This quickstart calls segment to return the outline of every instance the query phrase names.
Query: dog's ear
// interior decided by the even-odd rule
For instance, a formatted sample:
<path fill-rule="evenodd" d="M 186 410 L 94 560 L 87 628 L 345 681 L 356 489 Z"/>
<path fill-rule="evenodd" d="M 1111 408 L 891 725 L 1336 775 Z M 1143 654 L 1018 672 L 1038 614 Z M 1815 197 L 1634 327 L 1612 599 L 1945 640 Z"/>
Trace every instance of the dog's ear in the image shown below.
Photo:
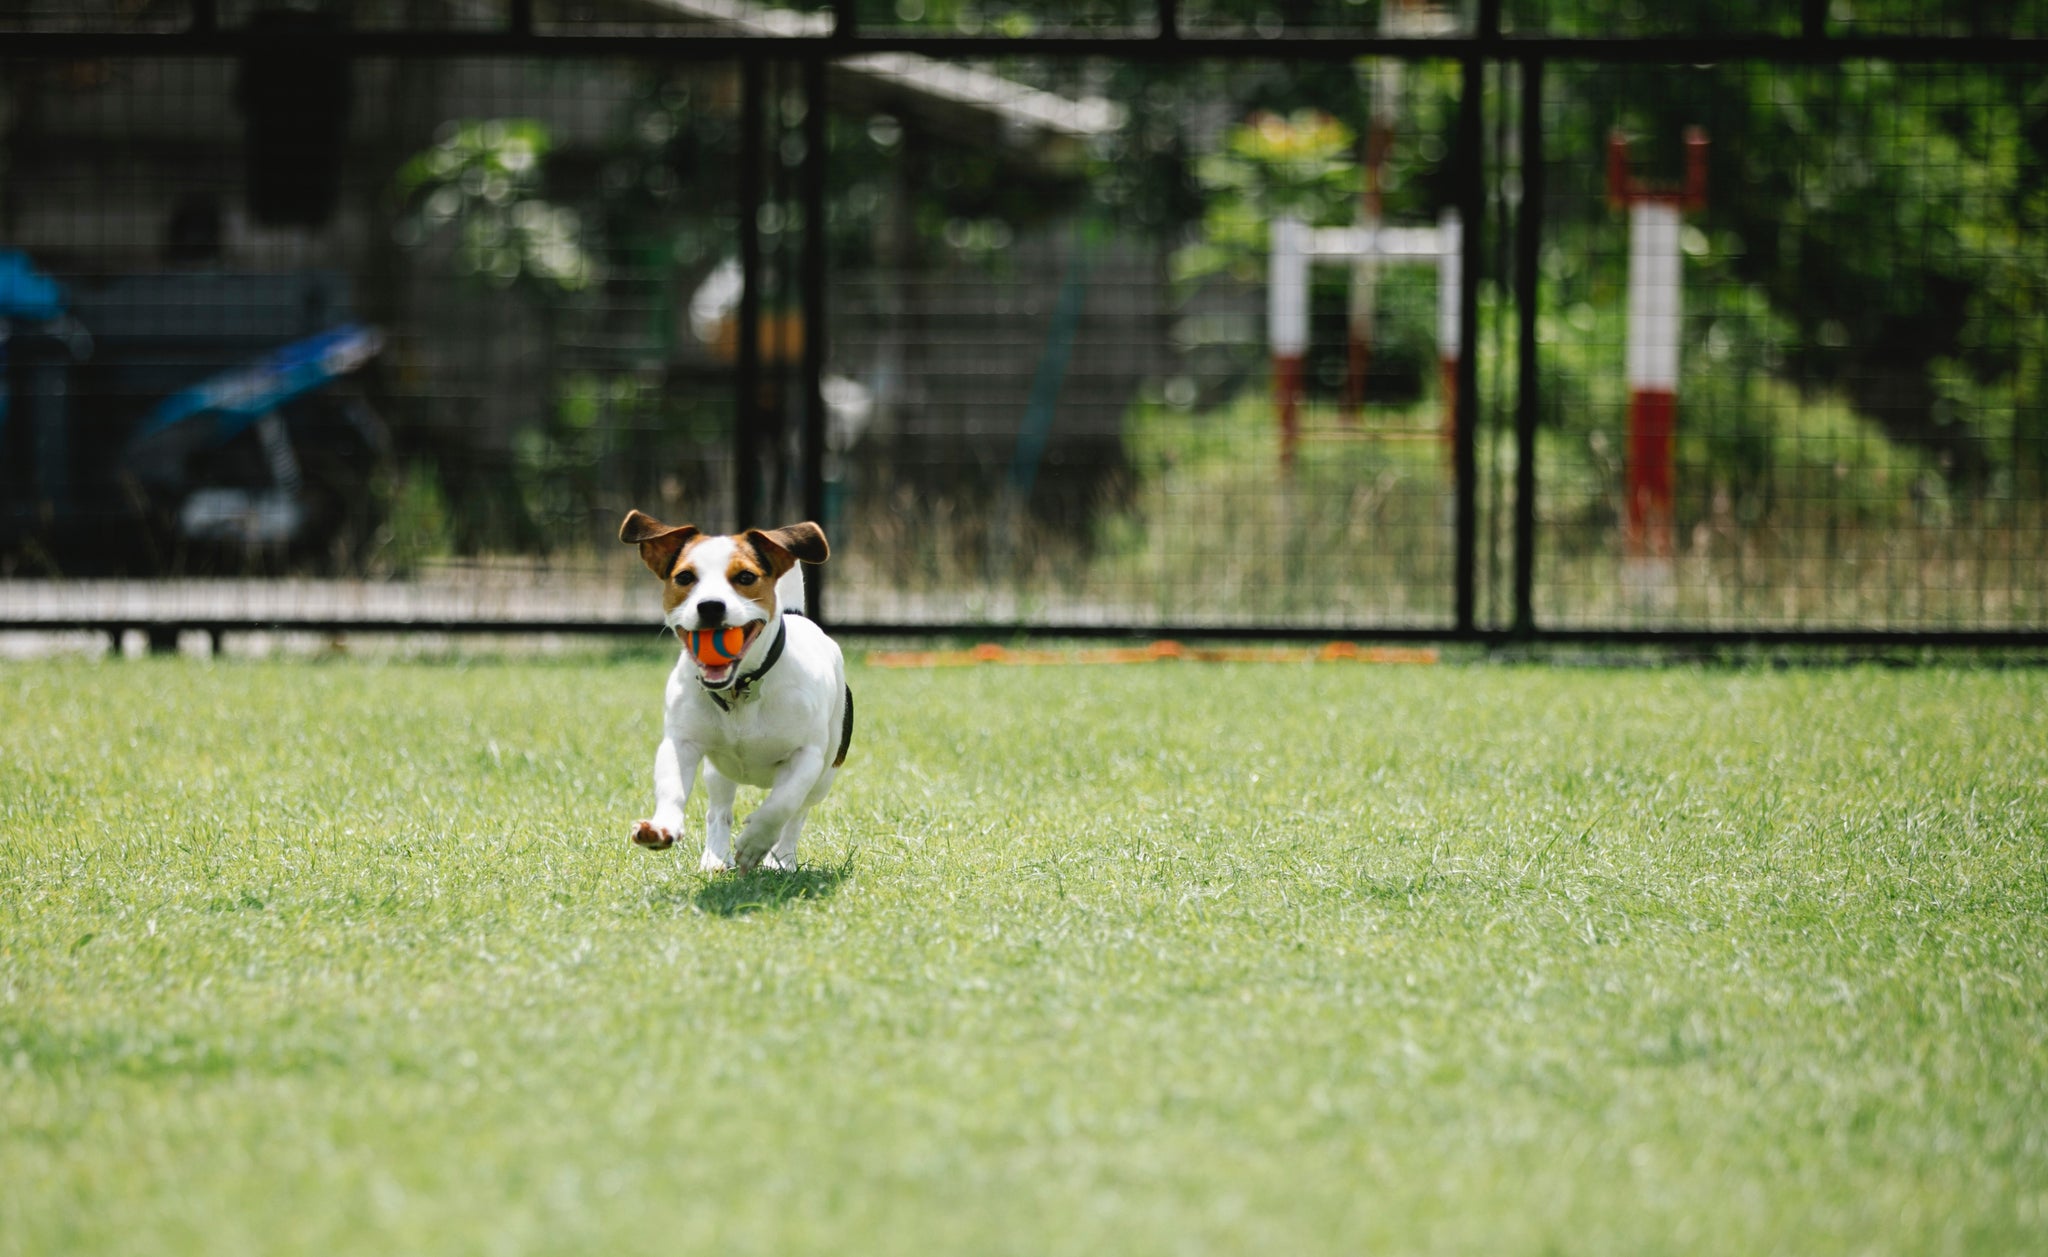
<path fill-rule="evenodd" d="M 665 579 L 670 575 L 677 554 L 684 545 L 699 534 L 699 530 L 689 525 L 669 526 L 634 508 L 629 512 L 621 524 L 620 541 L 638 545 L 643 562 L 657 575 Z"/>
<path fill-rule="evenodd" d="M 748 530 L 746 538 L 770 569 L 773 576 L 778 579 L 792 568 L 799 559 L 813 563 L 823 563 L 829 556 L 829 548 L 821 528 L 814 523 L 806 522 L 770 530 Z"/>
<path fill-rule="evenodd" d="M 807 521 L 771 530 L 752 530 L 747 534 L 750 541 L 770 559 L 778 577 L 798 560 L 814 564 L 822 564 L 829 558 L 830 548 L 822 529 L 815 523 Z M 778 560 L 774 557 L 777 550 L 784 557 Z"/>

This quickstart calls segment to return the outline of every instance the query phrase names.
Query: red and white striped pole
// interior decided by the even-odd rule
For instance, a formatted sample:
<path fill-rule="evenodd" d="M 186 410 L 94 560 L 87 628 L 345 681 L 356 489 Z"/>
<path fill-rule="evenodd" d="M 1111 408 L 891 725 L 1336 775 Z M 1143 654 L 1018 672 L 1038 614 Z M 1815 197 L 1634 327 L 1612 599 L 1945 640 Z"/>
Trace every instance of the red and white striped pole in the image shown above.
<path fill-rule="evenodd" d="M 1309 278 L 1311 264 L 1318 259 L 1363 259 L 1375 265 L 1392 262 L 1434 264 L 1439 270 L 1438 338 L 1445 413 L 1443 434 L 1447 443 L 1455 443 L 1456 377 L 1461 345 L 1458 296 L 1463 239 L 1457 213 L 1446 210 L 1436 228 L 1388 227 L 1312 229 L 1295 217 L 1278 217 L 1271 223 L 1268 286 L 1268 338 L 1273 364 L 1273 392 L 1280 433 L 1280 457 L 1283 471 L 1292 469 L 1301 437 L 1300 411 L 1304 390 L 1304 361 L 1309 342 Z"/>
<path fill-rule="evenodd" d="M 1618 129 L 1611 133 L 1608 154 L 1608 200 L 1611 208 L 1628 210 L 1630 221 L 1626 371 L 1630 391 L 1625 471 L 1625 544 L 1628 559 L 1664 566 L 1674 559 L 1675 440 L 1682 309 L 1681 215 L 1705 206 L 1707 136 L 1695 126 L 1686 131 L 1686 181 L 1682 190 L 1654 189 L 1633 181 L 1629 173 L 1626 139 Z"/>
<path fill-rule="evenodd" d="M 1280 433 L 1280 460 L 1283 473 L 1292 472 L 1300 439 L 1299 411 L 1304 389 L 1304 363 L 1309 337 L 1309 300 L 1310 228 L 1297 218 L 1280 216 L 1271 225 L 1268 295 L 1269 344 L 1273 362 L 1273 388 Z"/>
<path fill-rule="evenodd" d="M 1454 208 L 1441 211 L 1437 233 L 1438 257 L 1438 318 L 1437 339 L 1443 411 L 1443 436 L 1447 450 L 1455 450 L 1457 433 L 1457 392 L 1458 366 L 1461 350 L 1460 289 L 1462 274 L 1462 233 L 1460 216 Z"/>

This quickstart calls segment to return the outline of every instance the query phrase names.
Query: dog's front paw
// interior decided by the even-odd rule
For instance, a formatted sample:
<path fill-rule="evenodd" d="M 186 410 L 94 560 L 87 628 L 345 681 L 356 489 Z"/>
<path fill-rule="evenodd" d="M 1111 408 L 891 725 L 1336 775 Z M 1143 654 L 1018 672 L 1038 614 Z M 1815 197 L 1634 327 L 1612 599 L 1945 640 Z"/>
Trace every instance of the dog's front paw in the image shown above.
<path fill-rule="evenodd" d="M 771 851 L 761 859 L 758 867 L 763 870 L 783 872 L 795 872 L 798 866 L 796 860 L 792 857 L 786 859 Z"/>
<path fill-rule="evenodd" d="M 654 851 L 665 851 L 674 845 L 677 836 L 667 830 L 659 827 L 649 820 L 636 821 L 630 836 L 633 843 L 646 849 Z"/>
<path fill-rule="evenodd" d="M 701 854 L 699 866 L 700 871 L 707 874 L 725 872 L 731 867 L 727 861 L 707 849 Z"/>

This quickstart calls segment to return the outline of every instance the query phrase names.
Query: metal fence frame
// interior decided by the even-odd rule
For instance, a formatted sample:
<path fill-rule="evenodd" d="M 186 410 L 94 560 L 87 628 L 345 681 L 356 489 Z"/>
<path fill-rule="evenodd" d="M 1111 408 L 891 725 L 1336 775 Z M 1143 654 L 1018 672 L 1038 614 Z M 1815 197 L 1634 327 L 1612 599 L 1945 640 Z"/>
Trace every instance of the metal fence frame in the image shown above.
<path fill-rule="evenodd" d="M 1457 173 L 1457 204 L 1465 224 L 1458 302 L 1465 344 L 1477 347 L 1478 291 L 1488 224 L 1484 191 L 1484 73 L 1489 66 L 1513 65 L 1520 70 L 1521 211 L 1514 216 L 1515 258 L 1510 287 L 1516 308 L 1515 503 L 1511 524 L 1512 624 L 1485 626 L 1477 621 L 1478 353 L 1462 353 L 1457 366 L 1454 526 L 1454 619 L 1450 627 L 1332 629 L 1300 626 L 944 624 L 830 620 L 842 633 L 892 636 L 1270 638 L 1440 641 L 1490 646 L 1533 643 L 1628 646 L 2048 647 L 2048 626 L 2018 629 L 1855 629 L 1555 628 L 1538 624 L 1533 609 L 1536 556 L 1536 438 L 1541 397 L 1537 353 L 1543 158 L 1542 83 L 1548 61 L 1613 64 L 1732 62 L 1790 65 L 1876 60 L 1900 63 L 2048 65 L 2048 36 L 1837 35 L 1829 31 L 1826 0 L 1800 0 L 1798 35 L 1586 36 L 1517 33 L 1503 30 L 1502 0 L 1478 0 L 1471 29 L 1445 36 L 1286 34 L 1275 37 L 1189 35 L 1181 29 L 1178 0 L 1155 0 L 1153 33 L 993 37 L 861 31 L 852 0 L 832 0 L 832 28 L 821 34 L 571 34 L 536 29 L 532 0 L 510 0 L 503 30 L 354 30 L 321 36 L 322 48 L 354 58 L 582 58 L 618 56 L 660 61 L 737 61 L 742 73 L 739 245 L 746 282 L 737 332 L 735 455 L 738 514 L 751 519 L 758 505 L 759 309 L 763 69 L 770 61 L 800 66 L 806 101 L 826 106 L 826 69 L 836 60 L 882 52 L 910 52 L 938 58 L 1039 57 L 1170 61 L 1249 60 L 1301 62 L 1380 57 L 1457 62 L 1462 69 L 1457 144 L 1473 157 Z M 826 108 L 807 106 L 798 192 L 805 210 L 798 283 L 807 328 L 801 365 L 803 507 L 812 518 L 824 514 L 824 400 Z M 158 619 L 25 619 L 0 616 L 0 631 L 143 631 L 159 647 L 183 632 L 250 632 L 524 634 L 645 634 L 646 624 L 580 620 Z M 19 32 L 3 37 L 11 59 L 239 55 L 285 46 L 297 36 L 222 27 L 216 0 L 192 0 L 190 27 L 174 32 Z M 825 581 L 812 581 L 813 612 L 829 620 Z"/>

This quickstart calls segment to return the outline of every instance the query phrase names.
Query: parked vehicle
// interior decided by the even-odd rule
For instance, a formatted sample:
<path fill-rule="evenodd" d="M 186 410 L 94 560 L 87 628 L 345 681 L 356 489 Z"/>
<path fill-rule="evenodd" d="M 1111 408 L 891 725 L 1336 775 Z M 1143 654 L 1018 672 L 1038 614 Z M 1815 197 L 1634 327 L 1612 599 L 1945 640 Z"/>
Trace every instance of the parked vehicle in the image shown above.
<path fill-rule="evenodd" d="M 0 355 L 7 387 L 0 394 L 0 561 L 14 570 L 64 574 L 225 573 L 286 568 L 342 571 L 359 563 L 382 521 L 376 485 L 389 456 L 389 435 L 361 388 L 360 376 L 384 348 L 379 330 L 346 319 L 340 277 L 320 272 L 282 275 L 199 272 L 124 276 L 60 287 L 19 254 L 0 253 Z"/>

